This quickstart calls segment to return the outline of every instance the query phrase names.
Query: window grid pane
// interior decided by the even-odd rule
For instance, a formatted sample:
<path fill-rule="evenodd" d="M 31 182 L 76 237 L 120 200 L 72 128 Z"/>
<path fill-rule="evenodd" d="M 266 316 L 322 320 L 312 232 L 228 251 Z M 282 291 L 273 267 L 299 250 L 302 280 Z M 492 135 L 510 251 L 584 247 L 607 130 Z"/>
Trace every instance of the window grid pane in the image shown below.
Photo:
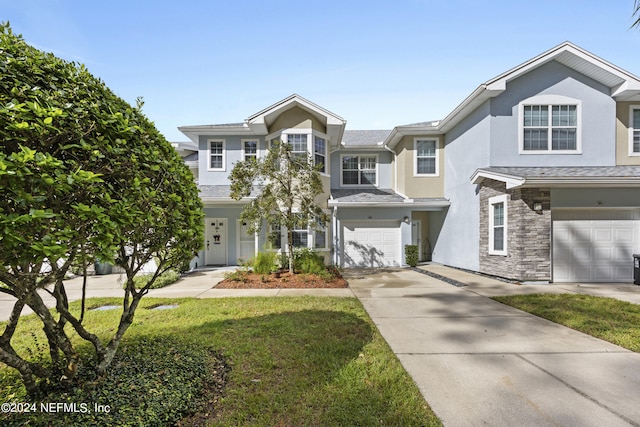
<path fill-rule="evenodd" d="M 554 129 L 552 132 L 552 150 L 576 150 L 576 129 Z"/>
<path fill-rule="evenodd" d="M 367 157 L 349 156 L 344 156 L 342 159 L 342 184 L 351 185 L 376 185 L 376 156 Z"/>
<path fill-rule="evenodd" d="M 223 169 L 223 141 L 210 141 L 210 169 Z"/>
<path fill-rule="evenodd" d="M 325 139 L 319 137 L 315 137 L 314 150 L 314 164 L 319 167 L 320 172 L 325 172 L 326 152 L 326 143 Z"/>
<path fill-rule="evenodd" d="M 435 158 L 418 158 L 417 161 L 417 173 L 420 174 L 435 174 Z"/>

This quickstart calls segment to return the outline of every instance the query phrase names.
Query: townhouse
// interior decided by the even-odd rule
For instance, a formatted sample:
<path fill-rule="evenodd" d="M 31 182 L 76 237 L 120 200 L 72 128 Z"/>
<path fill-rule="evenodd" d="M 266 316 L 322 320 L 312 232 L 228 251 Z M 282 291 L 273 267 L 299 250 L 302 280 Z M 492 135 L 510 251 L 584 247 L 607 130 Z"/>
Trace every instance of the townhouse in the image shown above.
<path fill-rule="evenodd" d="M 292 95 L 237 123 L 179 127 L 191 141 L 178 146 L 197 179 L 206 211 L 206 246 L 193 265 L 235 265 L 267 247 L 267 233 L 278 236 L 275 251 L 286 246 L 287 232 L 267 226 L 254 236 L 238 218 L 246 201 L 231 200 L 229 176 L 234 163 L 252 156 L 263 157 L 274 139 L 285 141 L 296 151 L 309 153 L 320 170 L 325 191 L 320 200 L 333 220 L 319 229 L 302 226 L 293 232 L 295 245 L 312 248 L 322 253 L 327 261 L 343 267 L 405 266 L 404 245 L 418 245 L 420 259 L 523 281 L 548 282 L 623 282 L 633 280 L 633 253 L 640 252 L 640 79 L 573 44 L 566 42 L 480 85 L 459 106 L 442 120 L 398 126 L 391 130 L 348 130 L 345 119 L 298 95 Z"/>

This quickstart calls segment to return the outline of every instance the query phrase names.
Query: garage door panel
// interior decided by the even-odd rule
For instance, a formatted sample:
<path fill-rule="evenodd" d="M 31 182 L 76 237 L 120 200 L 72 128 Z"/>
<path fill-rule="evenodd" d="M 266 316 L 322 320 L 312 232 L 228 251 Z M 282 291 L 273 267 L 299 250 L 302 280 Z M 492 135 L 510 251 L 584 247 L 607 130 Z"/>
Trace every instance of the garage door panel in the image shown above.
<path fill-rule="evenodd" d="M 343 223 L 342 232 L 343 239 L 342 262 L 345 267 L 371 267 L 400 266 L 401 261 L 399 248 L 400 244 L 400 230 L 398 221 L 348 221 Z"/>
<path fill-rule="evenodd" d="M 640 210 L 566 210 L 568 211 L 553 211 L 553 280 L 559 282 L 627 282 L 633 279 L 632 253 L 640 252 L 639 232 L 640 226 Z"/>

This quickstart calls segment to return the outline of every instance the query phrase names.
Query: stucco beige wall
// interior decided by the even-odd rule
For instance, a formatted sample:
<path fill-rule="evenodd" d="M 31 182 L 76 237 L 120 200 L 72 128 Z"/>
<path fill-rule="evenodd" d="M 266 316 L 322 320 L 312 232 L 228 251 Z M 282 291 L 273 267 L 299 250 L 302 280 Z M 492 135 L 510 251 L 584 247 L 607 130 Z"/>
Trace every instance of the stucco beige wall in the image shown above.
<path fill-rule="evenodd" d="M 398 191 L 411 198 L 444 197 L 444 161 L 443 136 L 424 136 L 424 138 L 436 138 L 438 141 L 438 166 L 439 172 L 438 176 L 414 176 L 414 159 L 415 155 L 414 144 L 414 140 L 422 137 L 410 136 L 405 136 L 396 146 L 397 160 L 396 164 L 397 170 L 397 185 Z"/>
<path fill-rule="evenodd" d="M 270 133 L 285 129 L 295 128 L 300 129 L 312 129 L 326 134 L 326 127 L 313 115 L 298 107 L 294 107 L 281 114 L 273 123 L 269 128 Z"/>
<path fill-rule="evenodd" d="M 629 156 L 629 137 L 630 115 L 630 106 L 634 105 L 635 106 L 640 105 L 640 103 L 618 102 L 616 110 L 616 165 L 640 165 L 640 156 Z"/>

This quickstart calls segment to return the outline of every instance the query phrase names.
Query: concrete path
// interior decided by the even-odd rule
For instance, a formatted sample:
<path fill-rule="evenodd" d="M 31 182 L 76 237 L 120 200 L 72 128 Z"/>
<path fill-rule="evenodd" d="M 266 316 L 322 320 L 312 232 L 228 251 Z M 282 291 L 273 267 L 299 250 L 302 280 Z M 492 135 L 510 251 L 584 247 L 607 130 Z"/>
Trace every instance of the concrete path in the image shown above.
<path fill-rule="evenodd" d="M 458 287 L 411 270 L 385 270 L 354 272 L 348 279 L 353 290 L 438 417 L 448 426 L 617 426 L 640 425 L 640 355 L 600 340 L 490 300 L 482 295 L 540 292 L 578 292 L 584 288 L 574 285 L 562 290 L 556 285 L 535 286 L 527 285 L 520 286 L 440 266 L 425 266 L 463 283 L 465 287 Z M 588 289 L 604 293 L 629 294 L 636 298 L 639 289 L 630 285 L 613 286 L 607 291 L 600 286 Z"/>

